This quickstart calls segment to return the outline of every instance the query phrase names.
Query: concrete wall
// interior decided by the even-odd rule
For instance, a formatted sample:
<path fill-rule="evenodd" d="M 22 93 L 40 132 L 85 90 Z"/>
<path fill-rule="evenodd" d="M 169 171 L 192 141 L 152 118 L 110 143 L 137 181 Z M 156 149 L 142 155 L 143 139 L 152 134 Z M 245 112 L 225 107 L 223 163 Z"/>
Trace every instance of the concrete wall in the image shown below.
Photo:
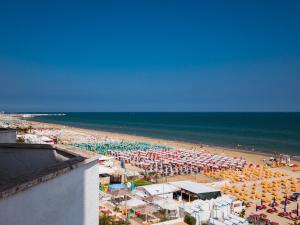
<path fill-rule="evenodd" d="M 65 174 L 43 183 L 4 199 L 0 200 L 0 224 L 3 225 L 98 225 L 99 221 L 98 217 L 99 193 L 98 160 L 85 164 Z"/>
<path fill-rule="evenodd" d="M 0 143 L 16 143 L 16 130 L 15 130 L 7 129 L 9 130 L 4 129 L 2 130 L 1 128 L 0 133 Z"/>
<path fill-rule="evenodd" d="M 7 151 L 5 148 L 1 148 L 0 155 L 0 179 L 4 179 L 13 178 L 26 175 L 26 174 L 30 174 L 35 172 L 46 167 L 52 166 L 57 164 L 68 159 L 68 158 L 59 155 L 60 151 L 56 151 L 55 149 L 34 149 L 30 148 L 26 149 L 15 149 L 7 148 Z M 72 156 L 68 157 L 71 158 Z"/>

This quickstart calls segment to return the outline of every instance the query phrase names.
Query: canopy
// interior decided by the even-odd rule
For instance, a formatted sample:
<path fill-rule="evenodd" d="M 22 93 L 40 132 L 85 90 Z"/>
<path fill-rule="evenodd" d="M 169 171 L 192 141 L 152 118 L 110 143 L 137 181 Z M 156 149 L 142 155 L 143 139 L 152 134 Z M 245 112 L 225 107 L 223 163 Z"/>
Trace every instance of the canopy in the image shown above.
<path fill-rule="evenodd" d="M 201 199 L 204 200 L 209 200 L 213 198 L 215 199 L 216 198 L 221 196 L 221 192 L 220 191 L 208 186 L 190 181 L 179 181 L 175 182 L 171 182 L 169 183 L 181 189 L 185 190 L 198 196 L 200 200 Z"/>

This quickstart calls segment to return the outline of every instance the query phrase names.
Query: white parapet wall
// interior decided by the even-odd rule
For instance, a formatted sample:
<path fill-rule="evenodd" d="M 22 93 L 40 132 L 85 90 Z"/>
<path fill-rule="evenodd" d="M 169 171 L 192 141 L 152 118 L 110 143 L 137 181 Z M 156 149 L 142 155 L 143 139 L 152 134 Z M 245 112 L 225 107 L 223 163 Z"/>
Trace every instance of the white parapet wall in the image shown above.
<path fill-rule="evenodd" d="M 98 204 L 99 191 L 98 186 L 99 182 L 97 174 L 98 172 L 98 165 L 94 163 L 94 165 L 88 164 L 56 178 L 43 183 L 4 199 L 0 199 L 0 224 L 7 225 L 76 225 L 99 225 Z"/>

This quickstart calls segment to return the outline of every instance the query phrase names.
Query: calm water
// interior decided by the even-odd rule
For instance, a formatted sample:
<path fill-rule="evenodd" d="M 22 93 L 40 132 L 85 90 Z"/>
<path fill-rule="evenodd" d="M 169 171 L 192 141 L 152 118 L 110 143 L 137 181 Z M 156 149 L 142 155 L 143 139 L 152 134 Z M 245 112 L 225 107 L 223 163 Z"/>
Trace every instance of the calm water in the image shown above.
<path fill-rule="evenodd" d="M 50 116 L 33 118 L 37 121 L 64 124 L 78 127 L 109 131 L 175 140 L 229 147 L 237 147 L 245 149 L 254 149 L 258 151 L 271 152 L 278 151 L 300 156 L 300 113 L 67 113 L 67 116 Z"/>

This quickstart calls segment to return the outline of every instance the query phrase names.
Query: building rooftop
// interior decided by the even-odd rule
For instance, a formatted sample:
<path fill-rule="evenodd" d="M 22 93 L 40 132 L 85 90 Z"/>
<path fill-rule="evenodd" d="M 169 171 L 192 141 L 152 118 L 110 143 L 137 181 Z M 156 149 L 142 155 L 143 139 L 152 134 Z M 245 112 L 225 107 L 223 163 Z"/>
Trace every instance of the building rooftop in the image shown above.
<path fill-rule="evenodd" d="M 219 191 L 211 187 L 198 183 L 187 180 L 184 180 L 182 181 L 171 182 L 169 183 L 181 189 L 187 190 L 188 191 L 192 193 L 198 194 L 202 193 L 217 192 Z"/>
<path fill-rule="evenodd" d="M 148 192 L 151 196 L 158 195 L 166 194 L 168 193 L 172 193 L 180 190 L 179 188 L 170 184 L 166 183 L 161 183 L 163 184 L 154 184 L 142 186 L 142 188 Z"/>
<path fill-rule="evenodd" d="M 76 168 L 93 161 L 98 160 L 98 156 L 96 153 L 90 152 L 69 146 L 61 145 L 21 144 L 0 144 L 0 199 L 10 196 L 16 193 L 27 189 L 40 183 L 45 182 L 70 171 Z"/>

